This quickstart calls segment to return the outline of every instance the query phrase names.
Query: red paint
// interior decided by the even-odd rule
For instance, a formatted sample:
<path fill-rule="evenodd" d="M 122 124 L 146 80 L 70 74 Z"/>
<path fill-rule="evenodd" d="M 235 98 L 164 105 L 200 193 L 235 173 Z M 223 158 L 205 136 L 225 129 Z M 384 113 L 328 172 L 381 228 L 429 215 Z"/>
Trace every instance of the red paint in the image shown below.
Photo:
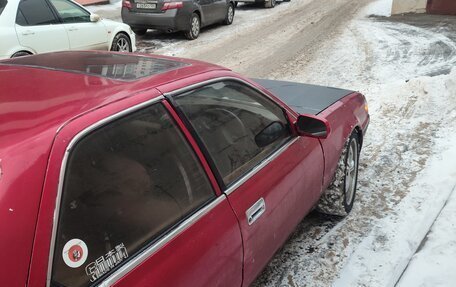
<path fill-rule="evenodd" d="M 242 278 L 242 245 L 238 223 L 231 208 L 225 198 L 219 205 L 180 235 L 162 248 L 142 264 L 136 268 L 119 281 L 115 286 L 181 286 L 236 287 L 241 286 Z"/>
<path fill-rule="evenodd" d="M 79 261 L 82 257 L 84 252 L 83 252 L 82 248 L 78 245 L 74 245 L 69 249 L 68 254 L 69 259 L 73 262 L 75 262 Z"/>
<path fill-rule="evenodd" d="M 5 259 L 0 264 L 0 277 L 4 286 L 45 286 L 47 276 L 52 228 L 57 192 L 62 161 L 69 142 L 81 131 L 105 118 L 171 91 L 218 77 L 233 77 L 250 81 L 228 70 L 196 61 L 176 60 L 192 64 L 177 70 L 131 82 L 117 81 L 99 77 L 35 68 L 0 65 L 1 106 L 0 111 L 0 155 L 2 175 L 0 179 L 0 219 L 0 252 Z M 370 120 L 364 108 L 365 100 L 361 94 L 354 93 L 333 104 L 317 116 L 328 121 L 331 132 L 326 139 L 298 137 L 294 125 L 291 145 L 272 161 L 227 196 L 221 193 L 214 175 L 196 142 L 167 100 L 162 102 L 168 110 L 197 154 L 219 198 L 219 204 L 148 258 L 120 280 L 116 286 L 237 286 L 248 286 L 258 275 L 276 251 L 317 201 L 322 191 L 330 182 L 344 143 L 354 128 L 358 128 L 363 136 Z M 265 199 L 266 212 L 253 225 L 248 225 L 245 211 L 261 198 Z M 288 112 L 288 117 L 293 124 L 296 120 L 297 114 L 269 93 L 261 89 Z M 69 53 L 71 61 L 88 61 L 86 53 Z M 48 61 L 57 61 L 64 53 L 46 55 Z"/>
<path fill-rule="evenodd" d="M 456 1 L 452 0 L 428 0 L 426 9 L 428 13 L 433 14 L 454 15 L 456 15 Z"/>
<path fill-rule="evenodd" d="M 279 156 L 233 192 L 228 197 L 239 219 L 244 243 L 244 281 L 243 286 L 249 286 L 269 261 L 277 250 L 281 247 L 296 226 L 311 209 L 319 198 L 321 186 L 321 178 L 323 174 L 323 157 L 320 145 L 317 139 L 301 137 Z M 265 199 L 266 211 L 259 219 L 249 226 L 245 212 L 261 198 Z"/>

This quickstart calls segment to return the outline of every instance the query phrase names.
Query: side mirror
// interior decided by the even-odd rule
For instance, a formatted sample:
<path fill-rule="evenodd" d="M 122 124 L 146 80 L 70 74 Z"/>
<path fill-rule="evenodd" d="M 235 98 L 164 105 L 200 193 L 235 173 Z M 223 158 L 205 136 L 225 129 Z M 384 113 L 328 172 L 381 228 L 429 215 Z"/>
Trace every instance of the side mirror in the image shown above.
<path fill-rule="evenodd" d="M 308 115 L 299 115 L 296 123 L 296 127 L 299 135 L 312 137 L 319 138 L 323 139 L 327 137 L 330 131 L 330 127 L 328 121 L 324 119 L 318 118 L 314 116 Z"/>
<path fill-rule="evenodd" d="M 282 123 L 278 121 L 273 122 L 267 126 L 255 136 L 255 143 L 256 143 L 258 147 L 264 147 L 272 143 L 281 137 L 286 133 L 286 128 L 283 123 Z"/>
<path fill-rule="evenodd" d="M 90 17 L 90 21 L 92 22 L 96 22 L 100 21 L 101 17 L 97 14 L 91 14 Z"/>

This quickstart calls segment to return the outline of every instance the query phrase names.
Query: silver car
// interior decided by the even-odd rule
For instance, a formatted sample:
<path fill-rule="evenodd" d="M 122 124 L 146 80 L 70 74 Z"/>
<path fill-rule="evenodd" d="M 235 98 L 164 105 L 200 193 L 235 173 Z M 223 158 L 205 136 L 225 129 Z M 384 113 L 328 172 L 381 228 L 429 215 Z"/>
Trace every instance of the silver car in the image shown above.
<path fill-rule="evenodd" d="M 129 24 L 134 32 L 139 35 L 145 34 L 149 28 L 168 32 L 183 31 L 186 37 L 191 40 L 196 39 L 199 35 L 201 28 L 208 25 L 219 23 L 229 25 L 233 22 L 235 11 L 235 1 L 231 0 L 183 0 L 179 1 L 159 0 L 123 0 L 122 5 L 122 19 L 124 23 Z"/>

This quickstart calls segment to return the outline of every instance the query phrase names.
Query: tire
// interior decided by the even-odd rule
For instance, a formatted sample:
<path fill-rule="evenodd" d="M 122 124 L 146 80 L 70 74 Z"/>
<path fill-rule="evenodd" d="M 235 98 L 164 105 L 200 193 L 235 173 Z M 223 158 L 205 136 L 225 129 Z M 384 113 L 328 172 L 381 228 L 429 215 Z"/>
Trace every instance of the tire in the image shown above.
<path fill-rule="evenodd" d="M 238 1 L 235 1 L 234 3 L 234 7 L 237 8 L 238 4 Z"/>
<path fill-rule="evenodd" d="M 137 35 L 141 36 L 146 34 L 147 30 L 148 29 L 142 28 L 134 28 L 132 27 L 133 32 Z"/>
<path fill-rule="evenodd" d="M 10 57 L 13 58 L 19 57 L 32 55 L 32 54 L 26 51 L 20 51 L 15 53 Z"/>
<path fill-rule="evenodd" d="M 276 0 L 266 0 L 264 4 L 264 7 L 267 8 L 274 8 L 276 4 Z"/>
<path fill-rule="evenodd" d="M 342 153 L 340 157 L 333 181 L 325 192 L 323 193 L 317 206 L 319 212 L 331 215 L 346 216 L 352 209 L 355 199 L 358 175 L 358 166 L 359 162 L 360 146 L 358 134 L 356 130 L 354 130 L 346 142 Z"/>
<path fill-rule="evenodd" d="M 130 43 L 130 38 L 126 35 L 122 33 L 118 33 L 114 38 L 112 43 L 111 50 L 111 51 L 126 52 L 131 52 L 132 50 L 131 41 Z"/>
<path fill-rule="evenodd" d="M 227 10 L 224 22 L 225 25 L 231 25 L 233 23 L 235 12 L 234 4 L 230 3 L 227 8 Z"/>
<path fill-rule="evenodd" d="M 189 28 L 185 33 L 186 38 L 190 40 L 194 40 L 194 39 L 198 38 L 200 32 L 201 26 L 200 18 L 198 14 L 194 13 L 193 13 L 190 20 L 189 27 Z"/>

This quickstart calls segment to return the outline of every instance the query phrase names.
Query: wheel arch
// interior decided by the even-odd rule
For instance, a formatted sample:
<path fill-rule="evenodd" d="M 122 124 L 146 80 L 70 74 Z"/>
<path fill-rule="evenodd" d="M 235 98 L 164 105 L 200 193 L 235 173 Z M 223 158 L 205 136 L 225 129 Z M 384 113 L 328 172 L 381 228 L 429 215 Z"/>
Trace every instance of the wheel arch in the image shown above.
<path fill-rule="evenodd" d="M 10 58 L 14 58 L 13 57 L 15 54 L 23 52 L 28 54 L 31 55 L 37 54 L 27 49 L 21 49 L 16 51 L 12 53 L 9 54 L 11 55 Z"/>
<path fill-rule="evenodd" d="M 364 138 L 363 132 L 360 126 L 355 126 L 354 131 L 358 132 L 357 133 L 359 144 L 359 148 L 361 151 L 361 148 L 363 144 L 363 136 Z"/>
<path fill-rule="evenodd" d="M 122 34 L 126 36 L 130 42 L 130 45 L 133 53 L 133 46 L 132 39 L 128 33 L 122 30 L 119 31 L 118 31 L 114 34 L 113 32 L 113 36 L 110 41 L 109 50 L 111 50 L 114 44 L 114 40 L 117 35 Z"/>

